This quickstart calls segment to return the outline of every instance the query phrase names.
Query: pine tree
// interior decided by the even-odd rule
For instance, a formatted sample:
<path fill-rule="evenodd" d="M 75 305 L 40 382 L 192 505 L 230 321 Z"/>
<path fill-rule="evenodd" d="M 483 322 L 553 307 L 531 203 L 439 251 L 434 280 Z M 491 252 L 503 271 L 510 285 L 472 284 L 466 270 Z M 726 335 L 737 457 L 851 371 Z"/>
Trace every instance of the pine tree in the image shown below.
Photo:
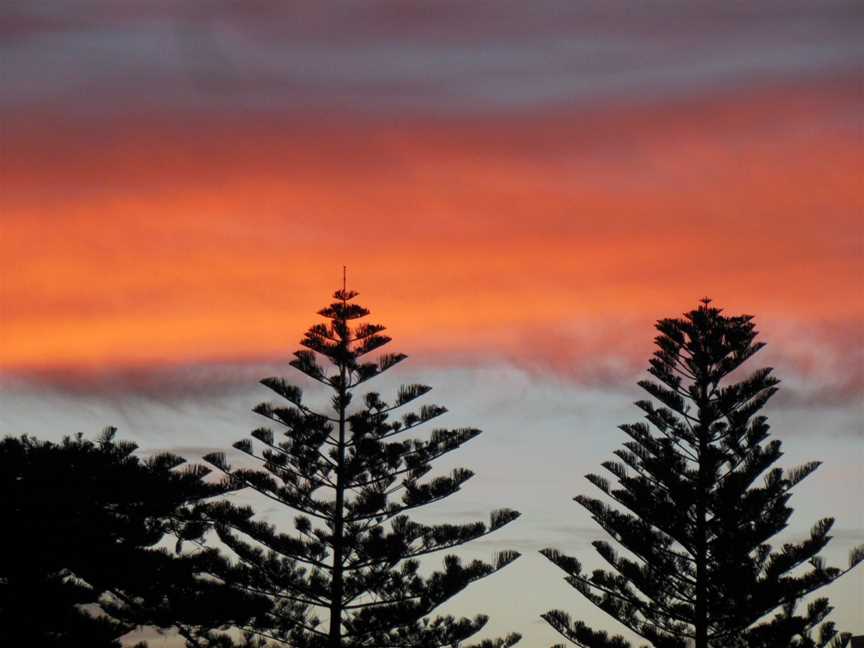
<path fill-rule="evenodd" d="M 197 541 L 207 528 L 193 508 L 202 500 L 226 492 L 220 487 L 202 480 L 209 470 L 201 465 L 176 470 L 185 460 L 165 452 L 141 461 L 134 453 L 136 445 L 115 440 L 115 428 L 107 428 L 95 443 L 79 435 L 56 444 L 26 436 L 0 440 L 0 512 L 5 526 L 0 538 L 0 646 L 120 648 L 120 638 L 140 625 L 179 629 L 182 635 L 199 646 L 209 645 L 204 639 L 214 629 L 242 622 L 269 608 L 267 600 L 225 587 L 214 574 L 230 575 L 230 566 L 214 548 L 179 554 L 181 543 Z M 175 544 L 174 552 L 161 545 L 168 538 Z"/>
<path fill-rule="evenodd" d="M 406 439 L 403 435 L 447 412 L 445 408 L 431 403 L 395 419 L 394 412 L 425 395 L 432 388 L 418 384 L 403 385 L 390 403 L 373 390 L 354 400 L 355 390 L 406 358 L 402 353 L 381 353 L 375 361 L 366 356 L 391 341 L 380 324 L 356 323 L 370 312 L 353 301 L 358 293 L 342 288 L 319 314 L 330 321 L 309 327 L 290 365 L 326 388 L 333 408 L 325 412 L 314 411 L 304 400 L 301 389 L 275 377 L 260 381 L 287 402 L 283 405 L 262 403 L 253 410 L 284 428 L 281 438 L 268 428 L 255 429 L 251 435 L 261 447 L 260 455 L 249 438 L 233 446 L 263 463 L 264 470 L 232 468 L 220 452 L 204 458 L 225 472 L 232 488 L 250 488 L 296 513 L 293 533 L 283 533 L 268 523 L 253 520 L 253 509 L 223 502 L 211 509 L 222 541 L 233 550 L 248 573 L 242 587 L 271 596 L 275 606 L 269 622 L 249 630 L 299 648 L 337 648 L 382 646 L 457 646 L 480 630 L 488 619 L 481 614 L 474 618 L 428 617 L 436 608 L 474 581 L 491 574 L 519 557 L 513 550 L 498 553 L 491 564 L 476 560 L 464 565 L 456 555 L 446 555 L 443 570 L 423 576 L 418 558 L 485 536 L 517 518 L 520 513 L 506 508 L 492 512 L 489 523 L 427 525 L 411 520 L 407 512 L 453 495 L 474 473 L 462 468 L 424 481 L 433 461 L 481 434 L 476 428 L 434 429 L 426 439 Z M 483 648 L 507 648 L 520 639 L 513 633 L 506 638 L 480 643 Z"/>
<path fill-rule="evenodd" d="M 770 368 L 762 368 L 743 378 L 734 373 L 761 348 L 751 316 L 726 316 L 707 299 L 680 319 L 662 319 L 657 325 L 656 349 L 647 371 L 656 379 L 638 383 L 660 404 L 645 399 L 636 403 L 648 421 L 620 426 L 630 438 L 615 454 L 619 460 L 601 464 L 619 482 L 616 489 L 603 477 L 591 473 L 587 479 L 626 511 L 585 495 L 574 498 L 628 554 L 621 555 L 606 541 L 593 542 L 595 549 L 612 569 L 585 573 L 578 561 L 549 548 L 540 552 L 567 573 L 567 581 L 594 604 L 657 648 L 805 648 L 846 646 L 850 636 L 839 634 L 826 618 L 831 608 L 826 598 L 817 599 L 801 610 L 798 601 L 849 571 L 826 566 L 819 554 L 829 541 L 833 519 L 819 520 L 804 541 L 774 549 L 767 542 L 786 527 L 792 511 L 788 504 L 791 489 L 818 468 L 819 462 L 810 462 L 785 472 L 772 465 L 782 456 L 780 440 L 768 440 L 769 424 L 759 412 L 778 388 Z M 561 611 L 550 611 L 542 617 L 565 638 L 584 648 L 624 648 L 631 645 L 621 637 L 595 631 Z M 849 570 L 864 559 L 864 546 L 851 553 Z"/>

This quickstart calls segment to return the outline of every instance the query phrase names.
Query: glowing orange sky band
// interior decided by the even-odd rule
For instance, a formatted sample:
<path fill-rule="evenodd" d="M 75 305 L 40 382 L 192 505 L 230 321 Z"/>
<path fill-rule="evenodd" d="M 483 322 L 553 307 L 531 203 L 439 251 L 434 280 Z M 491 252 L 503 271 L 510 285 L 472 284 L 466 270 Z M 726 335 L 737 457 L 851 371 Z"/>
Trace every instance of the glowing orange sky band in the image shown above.
<path fill-rule="evenodd" d="M 396 129 L 359 123 L 302 132 L 265 122 L 214 130 L 212 139 L 184 138 L 163 123 L 120 124 L 117 137 L 97 137 L 89 148 L 86 138 L 60 126 L 55 141 L 64 154 L 48 154 L 50 138 L 22 128 L 14 130 L 2 166 L 5 183 L 0 250 L 4 265 L 0 365 L 10 369 L 164 363 L 270 355 L 291 345 L 335 287 L 343 264 L 349 265 L 351 282 L 409 351 L 512 343 L 527 330 L 675 314 L 706 293 L 733 309 L 795 319 L 862 319 L 862 147 L 852 117 L 861 101 L 846 83 L 730 95 L 671 108 L 541 114 L 477 121 L 415 120 Z"/>

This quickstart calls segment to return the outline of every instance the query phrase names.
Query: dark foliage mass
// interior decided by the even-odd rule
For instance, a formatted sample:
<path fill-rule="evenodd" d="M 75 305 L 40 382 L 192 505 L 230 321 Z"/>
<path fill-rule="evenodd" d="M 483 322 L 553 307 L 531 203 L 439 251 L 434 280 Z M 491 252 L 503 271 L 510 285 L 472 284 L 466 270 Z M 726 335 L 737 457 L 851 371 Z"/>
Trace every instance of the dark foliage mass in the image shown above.
<path fill-rule="evenodd" d="M 656 349 L 648 370 L 654 379 L 638 383 L 655 399 L 636 402 L 648 421 L 620 426 L 630 438 L 603 467 L 618 481 L 615 487 L 603 476 L 588 474 L 587 479 L 620 507 L 584 495 L 575 498 L 627 553 L 621 555 L 609 542 L 597 541 L 593 546 L 611 569 L 585 572 L 578 561 L 549 548 L 541 553 L 566 572 L 568 582 L 594 604 L 658 648 L 806 648 L 847 646 L 850 638 L 837 632 L 826 618 L 831 609 L 827 599 L 818 597 L 807 605 L 798 604 L 801 598 L 836 580 L 845 571 L 825 565 L 819 554 L 829 541 L 833 519 L 818 520 L 805 541 L 774 548 L 767 542 L 786 527 L 792 511 L 788 504 L 791 489 L 819 466 L 816 461 L 785 471 L 773 466 L 782 455 L 780 440 L 769 440 L 769 425 L 759 412 L 776 390 L 778 382 L 765 367 L 745 376 L 737 371 L 762 347 L 750 316 L 726 316 L 708 300 L 679 319 L 664 319 L 657 323 Z M 561 635 L 583 648 L 625 648 L 631 645 L 622 638 L 595 631 L 558 610 L 543 616 Z M 852 552 L 849 569 L 864 559 L 863 546 Z"/>
<path fill-rule="evenodd" d="M 335 293 L 333 303 L 318 312 L 328 321 L 309 328 L 291 365 L 327 389 L 331 408 L 318 412 L 308 405 L 300 388 L 275 377 L 261 382 L 283 399 L 280 404 L 263 403 L 254 410 L 280 427 L 278 432 L 262 426 L 234 447 L 262 462 L 263 471 L 231 467 L 221 453 L 204 458 L 226 472 L 230 488 L 251 488 L 296 514 L 293 532 L 287 533 L 253 518 L 253 510 L 224 503 L 210 509 L 222 542 L 232 549 L 247 571 L 242 587 L 265 594 L 275 603 L 272 612 L 252 629 L 257 633 L 302 648 L 388 646 L 459 646 L 487 623 L 484 615 L 469 619 L 429 616 L 436 608 L 474 581 L 489 575 L 517 558 L 517 552 L 502 552 L 489 564 L 479 561 L 464 563 L 454 555 L 445 556 L 441 570 L 424 574 L 419 558 L 484 536 L 519 517 L 516 511 L 504 509 L 493 512 L 488 523 L 426 525 L 412 520 L 407 513 L 455 493 L 473 474 L 465 468 L 427 479 L 433 461 L 481 434 L 476 428 L 435 429 L 423 439 L 405 436 L 446 412 L 445 407 L 429 404 L 397 417 L 396 411 L 430 392 L 430 387 L 418 384 L 403 385 L 389 402 L 372 390 L 357 398 L 355 390 L 406 358 L 403 354 L 382 353 L 370 361 L 369 356 L 390 341 L 379 324 L 356 323 L 369 312 L 353 301 L 357 293 L 343 289 Z M 516 635 L 480 644 L 483 648 L 505 648 L 519 641 Z"/>
<path fill-rule="evenodd" d="M 55 444 L 25 437 L 0 440 L 0 518 L 4 522 L 0 540 L 0 645 L 76 648 L 119 648 L 119 638 L 140 625 L 178 628 L 189 637 L 221 625 L 245 620 L 266 602 L 223 587 L 213 575 L 229 568 L 213 548 L 179 555 L 180 543 L 198 539 L 206 528 L 189 505 L 222 492 L 222 488 L 202 481 L 209 470 L 199 465 L 175 470 L 184 460 L 166 453 L 143 461 L 134 455 L 135 444 L 114 441 L 115 430 L 107 429 L 94 443 L 79 436 Z M 167 537 L 175 544 L 170 549 L 162 546 Z"/>

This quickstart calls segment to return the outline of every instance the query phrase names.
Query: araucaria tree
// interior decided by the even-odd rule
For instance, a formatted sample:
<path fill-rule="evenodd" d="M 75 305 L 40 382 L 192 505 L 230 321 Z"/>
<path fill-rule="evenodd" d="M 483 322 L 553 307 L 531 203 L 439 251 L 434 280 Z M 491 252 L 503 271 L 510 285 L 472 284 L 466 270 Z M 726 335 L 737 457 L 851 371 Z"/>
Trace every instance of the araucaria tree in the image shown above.
<path fill-rule="evenodd" d="M 143 460 L 134 454 L 135 444 L 115 440 L 115 428 L 107 428 L 94 443 L 79 435 L 54 443 L 27 436 L 0 439 L 0 517 L 6 526 L 0 536 L 0 647 L 35 646 L 42 648 L 121 648 L 121 637 L 140 626 L 173 627 L 195 648 L 227 645 L 219 629 L 245 624 L 271 607 L 265 598 L 223 586 L 232 569 L 215 548 L 181 553 L 182 542 L 197 543 L 207 529 L 194 510 L 206 499 L 223 494 L 223 488 L 203 480 L 209 470 L 200 465 L 178 470 L 184 459 L 164 452 Z M 170 540 L 177 540 L 171 549 L 161 545 Z"/>
<path fill-rule="evenodd" d="M 425 395 L 431 388 L 420 384 L 403 385 L 389 403 L 374 391 L 355 398 L 356 389 L 406 358 L 403 354 L 382 353 L 373 360 L 368 356 L 389 342 L 382 325 L 356 322 L 370 312 L 353 301 L 357 294 L 344 288 L 334 293 L 334 302 L 318 312 L 329 322 L 313 325 L 306 333 L 291 365 L 324 387 L 330 395 L 331 408 L 317 412 L 304 399 L 300 388 L 275 377 L 260 381 L 286 401 L 281 405 L 263 403 L 253 410 L 280 426 L 281 434 L 263 427 L 251 432 L 257 444 L 246 438 L 233 446 L 263 462 L 263 469 L 232 468 L 221 453 L 204 458 L 225 472 L 233 488 L 250 488 L 297 513 L 292 533 L 282 533 L 272 525 L 253 519 L 253 510 L 223 503 L 212 508 L 221 540 L 232 549 L 245 568 L 244 588 L 270 596 L 275 604 L 271 614 L 249 630 L 297 648 L 397 647 L 457 646 L 484 627 L 486 616 L 458 619 L 449 616 L 430 619 L 428 615 L 471 582 L 491 574 L 519 557 L 515 551 L 499 552 L 490 564 L 475 560 L 465 565 L 454 555 L 444 557 L 443 570 L 425 574 L 418 558 L 483 536 L 518 518 L 518 512 L 508 509 L 493 511 L 489 523 L 425 525 L 411 520 L 406 513 L 454 494 L 473 474 L 460 467 L 448 475 L 425 479 L 433 461 L 480 434 L 478 429 L 435 429 L 424 439 L 405 438 L 405 434 L 447 412 L 444 407 L 430 404 L 396 418 L 395 411 Z M 479 645 L 502 648 L 516 644 L 518 634 Z"/>
<path fill-rule="evenodd" d="M 765 367 L 746 376 L 732 375 L 761 348 L 751 316 L 726 316 L 707 299 L 681 318 L 658 321 L 657 347 L 648 370 L 654 379 L 638 383 L 655 399 L 636 402 L 648 421 L 620 426 L 630 438 L 603 467 L 619 482 L 615 488 L 603 477 L 593 474 L 586 477 L 621 508 L 582 495 L 575 498 L 627 553 L 622 555 L 604 540 L 592 543 L 601 557 L 613 569 L 584 572 L 578 561 L 549 548 L 541 552 L 567 573 L 567 581 L 597 606 L 657 648 L 804 648 L 845 646 L 850 640 L 825 619 L 832 608 L 824 597 L 800 605 L 799 600 L 835 580 L 845 571 L 826 566 L 818 554 L 829 541 L 833 519 L 819 520 L 804 541 L 774 549 L 767 542 L 786 527 L 792 511 L 788 505 L 791 488 L 819 467 L 815 461 L 787 471 L 772 466 L 781 456 L 781 442 L 769 439 L 769 425 L 759 412 L 776 390 L 778 382 Z M 595 631 L 559 610 L 542 615 L 561 635 L 583 648 L 624 648 L 631 645 L 621 637 Z M 864 547 L 857 548 L 850 557 L 849 570 L 864 558 Z"/>

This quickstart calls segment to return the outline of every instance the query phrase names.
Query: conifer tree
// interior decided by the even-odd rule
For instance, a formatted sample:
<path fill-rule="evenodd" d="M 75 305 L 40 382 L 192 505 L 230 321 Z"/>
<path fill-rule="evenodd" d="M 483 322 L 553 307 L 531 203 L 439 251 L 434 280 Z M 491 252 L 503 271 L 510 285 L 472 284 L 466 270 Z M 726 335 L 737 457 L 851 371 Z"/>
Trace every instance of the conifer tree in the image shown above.
<path fill-rule="evenodd" d="M 619 482 L 616 488 L 604 477 L 592 473 L 586 478 L 621 508 L 582 495 L 575 498 L 627 553 L 619 554 L 611 544 L 600 540 L 592 544 L 611 569 L 585 573 L 577 560 L 550 548 L 540 552 L 567 573 L 566 581 L 597 606 L 657 648 L 807 648 L 847 646 L 850 636 L 841 634 L 825 619 L 831 609 L 827 598 L 817 598 L 804 607 L 798 601 L 832 582 L 864 559 L 864 546 L 852 551 L 847 571 L 827 566 L 819 554 L 829 541 L 833 519 L 818 520 L 804 541 L 774 548 L 767 542 L 786 527 L 792 511 L 787 504 L 793 487 L 819 467 L 816 461 L 785 471 L 773 466 L 782 455 L 780 440 L 768 440 L 769 425 L 760 410 L 777 390 L 778 381 L 766 367 L 744 377 L 733 374 L 761 348 L 751 316 L 726 316 L 707 299 L 680 319 L 662 319 L 657 325 L 656 349 L 647 371 L 655 378 L 638 384 L 655 399 L 636 402 L 648 421 L 620 426 L 630 438 L 615 454 L 618 460 L 601 464 Z M 550 611 L 542 617 L 565 638 L 584 648 L 625 648 L 632 645 L 619 636 L 611 637 L 560 611 Z"/>
<path fill-rule="evenodd" d="M 245 589 L 270 595 L 275 605 L 269 621 L 250 630 L 297 648 L 406 647 L 459 646 L 483 627 L 488 618 L 429 617 L 431 612 L 475 580 L 488 576 L 516 559 L 519 553 L 507 551 L 497 554 L 491 564 L 476 560 L 464 565 L 456 555 L 445 556 L 442 570 L 423 575 L 418 558 L 482 537 L 516 519 L 520 513 L 509 509 L 493 511 L 488 523 L 426 525 L 409 519 L 407 512 L 453 495 L 474 473 L 461 467 L 448 475 L 424 479 L 431 469 L 431 462 L 480 434 L 478 428 L 435 429 L 423 439 L 404 438 L 407 433 L 447 412 L 443 406 L 427 404 L 396 419 L 396 411 L 428 393 L 431 388 L 420 384 L 403 385 L 389 402 L 372 390 L 357 399 L 355 390 L 407 358 L 399 352 L 368 356 L 389 342 L 382 325 L 356 322 L 370 312 L 353 301 L 357 294 L 344 288 L 334 293 L 334 302 L 318 312 L 329 321 L 309 327 L 290 365 L 326 388 L 331 397 L 329 411 L 315 411 L 304 399 L 301 389 L 277 377 L 260 381 L 284 400 L 283 404 L 262 403 L 253 410 L 280 426 L 281 435 L 264 426 L 253 431 L 250 438 L 233 446 L 263 463 L 264 470 L 232 468 L 220 452 L 204 458 L 226 472 L 229 485 L 237 489 L 249 487 L 297 513 L 293 532 L 284 533 L 273 526 L 253 519 L 253 509 L 223 502 L 211 509 L 221 540 L 234 551 L 246 570 Z M 520 639 L 513 633 L 505 638 L 481 642 L 482 648 L 507 648 Z"/>
<path fill-rule="evenodd" d="M 234 626 L 269 608 L 268 601 L 221 585 L 231 568 L 215 548 L 179 554 L 181 543 L 197 541 L 207 527 L 193 509 L 202 500 L 225 492 L 220 486 L 202 481 L 209 470 L 201 465 L 178 470 L 184 459 L 165 452 L 141 461 L 134 453 L 135 444 L 115 440 L 115 428 L 107 428 L 95 442 L 76 436 L 55 444 L 26 436 L 0 440 L 0 513 L 6 527 L 0 537 L 0 646 L 120 648 L 120 638 L 140 625 L 176 629 L 196 646 L 210 646 L 209 637 L 222 626 Z M 176 545 L 170 550 L 161 544 L 168 538 Z M 217 635 L 212 645 L 221 645 Z M 212 577 L 221 572 L 224 579 Z"/>

